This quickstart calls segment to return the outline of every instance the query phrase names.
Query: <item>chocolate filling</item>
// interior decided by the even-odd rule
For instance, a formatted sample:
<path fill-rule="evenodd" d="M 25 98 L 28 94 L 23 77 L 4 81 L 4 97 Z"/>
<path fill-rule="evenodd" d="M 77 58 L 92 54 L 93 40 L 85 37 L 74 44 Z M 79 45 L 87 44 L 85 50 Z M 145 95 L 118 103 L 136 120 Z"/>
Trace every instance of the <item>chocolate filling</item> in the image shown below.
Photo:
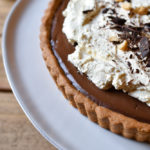
<path fill-rule="evenodd" d="M 99 105 L 110 109 L 116 112 L 123 114 L 127 116 L 143 122 L 150 123 L 150 107 L 134 98 L 129 96 L 129 95 L 124 93 L 121 91 L 117 91 L 113 89 L 106 91 L 101 90 L 97 87 L 89 80 L 85 74 L 80 74 L 76 68 L 68 61 L 68 54 L 70 54 L 74 52 L 74 47 L 79 43 L 74 43 L 74 45 L 71 45 L 62 31 L 62 26 L 64 21 L 64 17 L 62 16 L 62 12 L 66 7 L 68 3 L 69 0 L 63 0 L 56 12 L 53 21 L 51 33 L 51 44 L 53 51 L 59 62 L 61 67 L 68 78 L 71 82 L 76 88 L 78 90 L 88 97 L 93 101 Z"/>

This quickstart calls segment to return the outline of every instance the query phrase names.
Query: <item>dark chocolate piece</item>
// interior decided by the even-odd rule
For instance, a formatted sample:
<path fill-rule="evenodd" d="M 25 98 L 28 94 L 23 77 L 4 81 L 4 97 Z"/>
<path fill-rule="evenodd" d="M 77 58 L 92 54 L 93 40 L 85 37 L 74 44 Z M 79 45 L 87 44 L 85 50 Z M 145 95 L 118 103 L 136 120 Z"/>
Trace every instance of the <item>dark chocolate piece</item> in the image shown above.
<path fill-rule="evenodd" d="M 143 25 L 146 26 L 149 28 L 150 28 L 150 23 L 146 23 L 146 24 Z"/>
<path fill-rule="evenodd" d="M 79 44 L 77 42 L 74 42 L 73 46 L 75 47 Z"/>
<path fill-rule="evenodd" d="M 121 44 L 121 41 L 113 41 L 112 43 L 115 45 Z"/>
<path fill-rule="evenodd" d="M 138 69 L 136 69 L 136 73 L 139 73 L 141 71 Z"/>
<path fill-rule="evenodd" d="M 129 44 L 128 46 L 130 47 L 128 48 L 134 51 L 139 49 L 139 48 L 138 44 L 141 38 L 141 36 L 143 28 L 141 27 L 137 27 L 125 25 L 121 26 L 122 25 L 116 25 L 113 27 L 111 28 L 114 29 L 122 33 L 119 34 L 119 37 L 123 40 L 127 40 Z"/>
<path fill-rule="evenodd" d="M 150 67 L 150 58 L 148 58 L 146 67 Z"/>
<path fill-rule="evenodd" d="M 150 56 L 150 50 L 149 39 L 146 37 L 142 37 L 140 41 L 140 47 L 139 47 L 143 58 L 148 57 Z"/>
<path fill-rule="evenodd" d="M 133 57 L 132 53 L 129 57 L 131 60 Z"/>
<path fill-rule="evenodd" d="M 124 0 L 126 1 L 130 3 L 131 3 L 131 0 Z"/>
<path fill-rule="evenodd" d="M 88 14 L 88 13 L 93 11 L 93 9 L 91 10 L 85 10 L 84 9 L 83 14 Z"/>
<path fill-rule="evenodd" d="M 131 63 L 129 62 L 127 62 L 127 64 L 129 67 L 130 68 L 131 67 Z"/>
<path fill-rule="evenodd" d="M 150 32 L 150 23 L 146 23 L 145 25 L 144 23 L 144 28 L 145 32 Z"/>
<path fill-rule="evenodd" d="M 109 8 L 104 8 L 102 11 L 103 14 L 107 13 L 109 10 Z"/>
<path fill-rule="evenodd" d="M 126 21 L 125 19 L 117 17 L 109 16 L 109 17 L 113 23 L 117 24 L 118 25 L 124 25 Z"/>

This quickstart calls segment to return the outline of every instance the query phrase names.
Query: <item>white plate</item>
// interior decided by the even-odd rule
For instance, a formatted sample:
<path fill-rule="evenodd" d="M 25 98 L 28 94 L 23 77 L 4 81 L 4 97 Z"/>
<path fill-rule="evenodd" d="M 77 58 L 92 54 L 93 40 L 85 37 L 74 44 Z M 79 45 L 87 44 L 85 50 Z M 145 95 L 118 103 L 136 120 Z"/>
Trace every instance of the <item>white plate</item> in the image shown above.
<path fill-rule="evenodd" d="M 45 66 L 42 56 L 39 43 L 39 31 L 42 17 L 47 6 L 49 0 L 22 0 L 17 2 L 9 16 L 7 20 L 5 25 L 2 45 L 3 47 L 3 58 L 6 71 L 9 82 L 18 101 L 24 111 L 30 120 L 33 124 L 44 137 L 50 142 L 54 144 L 57 148 L 65 150 L 110 150 L 108 149 L 117 150 L 126 150 L 130 149 L 143 150 L 149 150 L 150 146 L 147 144 L 140 143 L 130 140 L 124 138 L 99 127 L 99 126 L 93 123 L 83 116 L 66 101 L 58 90 L 56 86 L 50 76 Z"/>

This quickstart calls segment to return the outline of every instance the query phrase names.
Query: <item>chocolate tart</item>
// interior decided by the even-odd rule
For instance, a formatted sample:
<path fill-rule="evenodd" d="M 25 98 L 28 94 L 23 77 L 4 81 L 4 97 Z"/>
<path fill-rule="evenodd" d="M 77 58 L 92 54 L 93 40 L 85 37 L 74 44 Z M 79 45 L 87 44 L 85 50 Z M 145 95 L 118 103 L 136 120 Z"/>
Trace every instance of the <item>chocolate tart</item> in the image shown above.
<path fill-rule="evenodd" d="M 123 92 L 112 89 L 108 91 L 103 91 L 96 87 L 92 82 L 87 79 L 86 75 L 80 74 L 77 70 L 67 59 L 68 54 L 74 51 L 74 46 L 69 44 L 65 36 L 62 32 L 62 25 L 64 19 L 62 15 L 62 11 L 66 8 L 69 0 L 52 0 L 49 4 L 48 8 L 45 12 L 42 22 L 40 33 L 40 43 L 44 59 L 46 63 L 48 69 L 51 75 L 59 88 L 67 100 L 84 115 L 88 117 L 92 121 L 98 123 L 102 128 L 108 129 L 114 133 L 119 134 L 127 138 L 131 138 L 143 142 L 150 142 L 150 108 L 145 104 L 141 102 L 136 99 L 129 96 Z M 70 49 L 69 53 L 66 49 Z"/>

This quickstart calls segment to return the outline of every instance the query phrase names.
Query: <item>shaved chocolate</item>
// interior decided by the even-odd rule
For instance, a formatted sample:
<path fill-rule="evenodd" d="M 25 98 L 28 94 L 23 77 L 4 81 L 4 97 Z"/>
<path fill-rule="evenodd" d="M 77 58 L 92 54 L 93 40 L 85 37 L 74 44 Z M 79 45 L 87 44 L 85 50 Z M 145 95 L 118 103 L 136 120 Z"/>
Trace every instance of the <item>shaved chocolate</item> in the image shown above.
<path fill-rule="evenodd" d="M 134 54 L 136 55 L 138 59 L 141 59 L 141 55 L 140 55 L 137 53 Z"/>
<path fill-rule="evenodd" d="M 131 0 L 124 0 L 126 1 L 130 3 L 131 3 Z"/>
<path fill-rule="evenodd" d="M 131 63 L 129 62 L 127 62 L 128 66 L 131 67 Z"/>
<path fill-rule="evenodd" d="M 109 16 L 109 17 L 113 23 L 117 24 L 118 25 L 124 25 L 126 21 L 125 19 L 117 17 Z"/>
<path fill-rule="evenodd" d="M 75 47 L 79 44 L 77 42 L 74 42 L 73 46 Z"/>
<path fill-rule="evenodd" d="M 131 60 L 133 57 L 132 53 L 129 57 Z"/>
<path fill-rule="evenodd" d="M 107 13 L 109 10 L 109 8 L 104 8 L 102 11 L 103 14 Z"/>
<path fill-rule="evenodd" d="M 144 25 L 145 32 L 150 32 L 150 23 L 147 23 L 145 24 Z"/>
<path fill-rule="evenodd" d="M 132 69 L 131 71 L 132 75 L 134 72 Z"/>
<path fill-rule="evenodd" d="M 146 67 L 150 67 L 150 58 L 147 59 L 147 63 Z"/>
<path fill-rule="evenodd" d="M 150 28 L 150 23 L 146 23 L 146 24 L 143 25 L 146 26 L 149 28 Z"/>
<path fill-rule="evenodd" d="M 113 12 L 110 14 L 114 13 L 112 14 L 116 14 L 116 10 L 114 9 L 109 9 Z"/>
<path fill-rule="evenodd" d="M 113 41 L 112 43 L 115 45 L 121 44 L 121 41 Z"/>
<path fill-rule="evenodd" d="M 110 14 L 116 14 L 116 10 L 111 8 L 104 8 L 102 11 L 103 14 L 109 13 L 107 12 L 110 11 Z"/>
<path fill-rule="evenodd" d="M 146 67 L 150 67 L 150 62 L 149 60 L 146 66 Z"/>
<path fill-rule="evenodd" d="M 149 39 L 146 37 L 142 37 L 140 41 L 140 47 L 139 47 L 143 58 L 148 57 L 150 56 L 150 50 Z"/>
<path fill-rule="evenodd" d="M 122 33 L 119 34 L 119 35 L 122 40 L 127 40 L 129 44 L 128 46 L 130 47 L 128 48 L 134 51 L 138 50 L 139 48 L 138 44 L 141 38 L 142 33 L 143 29 L 142 27 L 137 27 L 126 25 L 120 26 L 122 25 L 116 25 L 113 27 L 111 28 L 114 29 Z"/>
<path fill-rule="evenodd" d="M 118 25 L 116 25 L 111 28 L 114 29 L 115 29 L 119 31 L 126 32 L 124 31 L 129 32 L 135 32 L 139 34 L 143 29 L 143 27 L 136 27 L 128 25 L 122 25 L 124 26 Z"/>
<path fill-rule="evenodd" d="M 141 71 L 138 69 L 136 69 L 136 73 L 139 73 Z"/>
<path fill-rule="evenodd" d="M 85 10 L 84 9 L 83 14 L 88 14 L 88 13 L 93 11 L 93 9 L 91 10 Z"/>

